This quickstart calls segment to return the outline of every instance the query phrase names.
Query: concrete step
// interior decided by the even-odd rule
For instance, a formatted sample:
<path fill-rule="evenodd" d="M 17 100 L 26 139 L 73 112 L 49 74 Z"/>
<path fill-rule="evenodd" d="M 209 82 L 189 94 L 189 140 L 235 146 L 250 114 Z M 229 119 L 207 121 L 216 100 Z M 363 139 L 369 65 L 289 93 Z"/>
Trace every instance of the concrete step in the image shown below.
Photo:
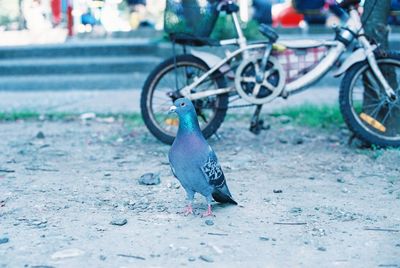
<path fill-rule="evenodd" d="M 77 74 L 55 75 L 35 75 L 13 76 L 4 76 L 0 77 L 0 91 L 19 91 L 42 90 L 58 91 L 65 90 L 105 90 L 128 89 L 141 89 L 147 76 L 142 73 L 132 72 L 131 73 L 117 74 L 91 74 L 81 75 Z"/>
<path fill-rule="evenodd" d="M 100 56 L 104 57 L 113 56 L 119 56 L 123 57 L 128 56 L 139 56 L 146 55 L 165 58 L 171 55 L 171 45 L 167 43 L 152 42 L 147 39 L 105 39 L 103 40 L 95 40 L 75 41 L 58 44 L 32 45 L 26 46 L 0 47 L 0 59 L 43 58 L 70 57 L 93 57 Z"/>
<path fill-rule="evenodd" d="M 102 73 L 106 74 L 119 73 L 140 72 L 149 73 L 158 64 L 163 60 L 162 58 L 149 56 L 130 56 L 124 57 L 110 56 L 106 57 L 94 56 L 92 57 L 86 57 L 32 58 L 14 59 L 0 60 L 0 76 L 17 75 L 21 75 L 66 74 L 79 74 Z"/>

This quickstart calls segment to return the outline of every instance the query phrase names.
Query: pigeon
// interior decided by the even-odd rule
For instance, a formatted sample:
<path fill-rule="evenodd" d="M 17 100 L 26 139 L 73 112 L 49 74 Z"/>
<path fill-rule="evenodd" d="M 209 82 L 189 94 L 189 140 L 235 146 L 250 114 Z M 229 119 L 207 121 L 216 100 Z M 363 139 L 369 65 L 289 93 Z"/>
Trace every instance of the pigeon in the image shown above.
<path fill-rule="evenodd" d="M 179 120 L 179 128 L 175 139 L 170 149 L 168 156 L 171 169 L 173 174 L 179 181 L 186 192 L 189 204 L 184 211 L 185 215 L 194 214 L 192 206 L 195 193 L 199 193 L 205 197 L 207 202 L 208 207 L 203 216 L 213 216 L 211 204 L 213 198 L 217 202 L 223 203 L 238 204 L 233 199 L 226 183 L 225 177 L 215 153 L 205 139 L 201 131 L 194 106 L 190 100 L 186 98 L 178 98 L 168 111 L 177 113 Z"/>

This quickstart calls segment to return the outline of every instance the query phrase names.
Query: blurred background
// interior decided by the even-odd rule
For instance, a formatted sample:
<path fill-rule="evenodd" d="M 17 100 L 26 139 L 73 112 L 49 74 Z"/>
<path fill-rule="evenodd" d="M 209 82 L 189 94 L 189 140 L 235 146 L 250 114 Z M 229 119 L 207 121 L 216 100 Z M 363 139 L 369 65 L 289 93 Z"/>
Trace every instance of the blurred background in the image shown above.
<path fill-rule="evenodd" d="M 0 41 L 0 45 L 36 42 L 62 42 L 68 37 L 81 35 L 100 36 L 106 36 L 114 32 L 128 32 L 143 28 L 148 28 L 161 31 L 163 27 L 163 11 L 165 7 L 165 1 L 153 0 L 0 0 L 0 31 L 3 35 Z M 335 24 L 342 15 L 342 11 L 336 6 L 334 0 L 237 0 L 241 8 L 240 17 L 244 23 L 251 21 L 270 24 L 276 27 L 289 28 L 306 28 L 313 25 L 328 26 Z M 389 23 L 393 25 L 400 25 L 400 0 L 392 0 L 392 9 Z M 24 38 L 20 35 L 22 30 L 26 34 Z"/>
<path fill-rule="evenodd" d="M 125 112 L 139 112 L 138 102 L 141 88 L 146 78 L 155 67 L 166 58 L 172 55 L 172 47 L 163 34 L 163 12 L 167 2 L 162 0 L 0 0 L 0 112 L 20 110 L 75 112 L 80 111 Z M 240 16 L 246 36 L 250 39 L 264 39 L 258 30 L 258 23 L 266 23 L 274 26 L 282 39 L 298 39 L 302 38 L 323 39 L 334 39 L 334 32 L 330 26 L 339 22 L 343 14 L 333 0 L 237 0 L 240 7 Z M 390 42 L 392 48 L 399 48 L 400 44 L 399 24 L 400 0 L 393 0 L 389 19 L 391 31 Z M 218 19 L 211 37 L 216 38 L 230 38 L 234 33 L 230 17 L 222 14 Z M 329 87 L 336 93 L 338 82 L 329 75 L 320 82 L 319 86 Z M 337 101 L 325 92 L 320 96 L 325 96 L 331 102 Z M 224 49 L 212 48 L 214 53 L 224 54 Z"/>

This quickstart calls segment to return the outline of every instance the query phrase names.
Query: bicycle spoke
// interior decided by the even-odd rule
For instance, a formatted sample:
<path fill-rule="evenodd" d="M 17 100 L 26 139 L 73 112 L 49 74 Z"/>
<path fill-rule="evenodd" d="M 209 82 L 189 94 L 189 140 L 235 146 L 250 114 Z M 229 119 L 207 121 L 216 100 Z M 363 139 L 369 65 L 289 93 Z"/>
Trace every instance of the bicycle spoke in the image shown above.
<path fill-rule="evenodd" d="M 274 91 L 275 87 L 276 86 L 274 86 L 270 83 L 268 81 L 264 81 L 262 85 L 268 89 L 268 90 L 273 91 Z"/>
<path fill-rule="evenodd" d="M 383 124 L 381 125 L 385 125 L 385 123 L 389 115 L 390 115 L 393 108 L 392 106 L 390 109 L 389 107 L 389 110 L 386 114 L 381 123 Z"/>
<path fill-rule="evenodd" d="M 248 83 L 256 83 L 256 78 L 253 76 L 249 77 L 251 76 L 247 77 L 241 77 L 241 82 Z"/>
<path fill-rule="evenodd" d="M 381 110 L 384 104 L 384 102 L 382 102 L 373 110 L 374 111 L 370 113 L 371 117 L 375 118 L 379 113 Z"/>
<path fill-rule="evenodd" d="M 261 84 L 256 83 L 253 89 L 253 92 L 252 93 L 254 97 L 258 97 L 257 96 L 261 88 Z"/>

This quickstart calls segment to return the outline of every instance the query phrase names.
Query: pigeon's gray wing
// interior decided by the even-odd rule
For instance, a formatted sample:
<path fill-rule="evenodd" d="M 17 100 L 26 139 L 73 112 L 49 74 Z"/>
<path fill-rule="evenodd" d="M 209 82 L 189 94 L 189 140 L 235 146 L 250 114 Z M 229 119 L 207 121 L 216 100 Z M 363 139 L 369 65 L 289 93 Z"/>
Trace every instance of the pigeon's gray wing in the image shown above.
<path fill-rule="evenodd" d="M 232 198 L 231 194 L 226 183 L 225 177 L 221 167 L 218 162 L 217 158 L 214 152 L 210 149 L 207 160 L 206 161 L 201 168 L 201 169 L 209 184 L 214 187 L 212 194 L 215 201 L 222 203 L 228 203 L 237 204 Z"/>

